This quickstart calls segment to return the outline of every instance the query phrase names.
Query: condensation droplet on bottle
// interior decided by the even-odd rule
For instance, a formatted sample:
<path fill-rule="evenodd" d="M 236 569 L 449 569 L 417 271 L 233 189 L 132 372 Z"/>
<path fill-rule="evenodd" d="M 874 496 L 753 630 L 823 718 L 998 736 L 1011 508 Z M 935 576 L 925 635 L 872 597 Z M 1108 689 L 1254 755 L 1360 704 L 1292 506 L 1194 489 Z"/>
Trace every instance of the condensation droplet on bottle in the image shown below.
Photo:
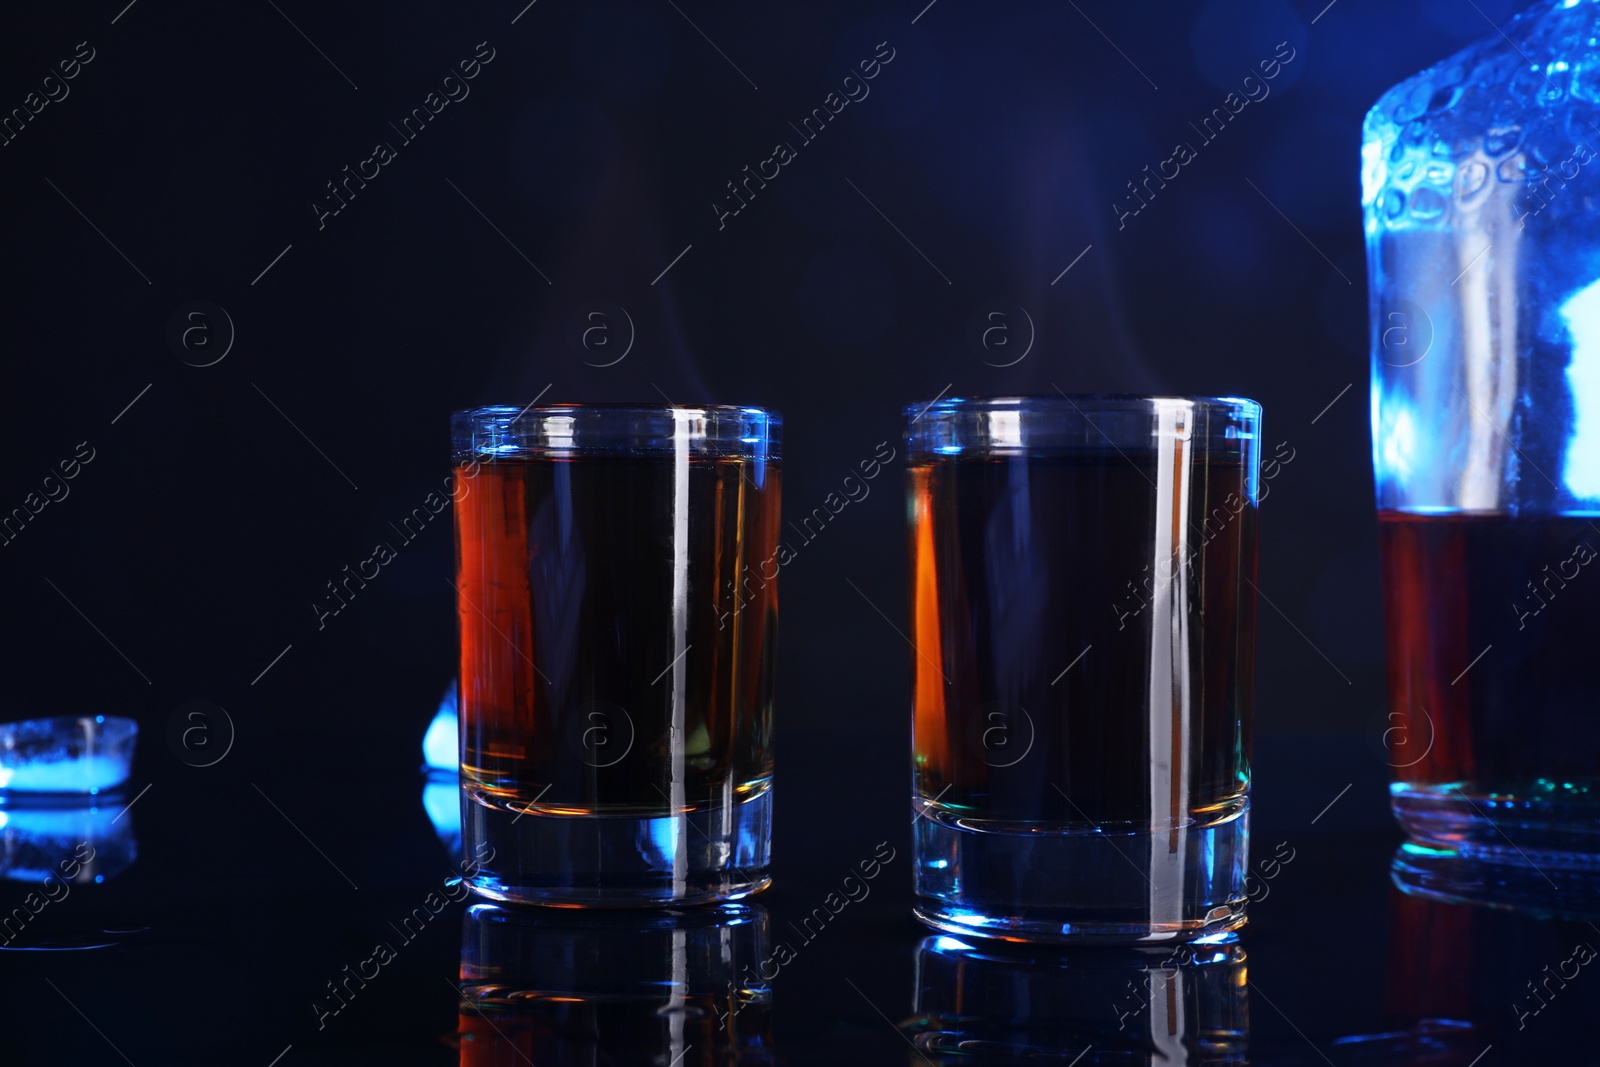
<path fill-rule="evenodd" d="M 1463 164 L 1458 171 L 1458 197 L 1464 201 L 1469 200 L 1481 192 L 1488 186 L 1489 168 L 1482 160 L 1473 159 Z"/>
<path fill-rule="evenodd" d="M 1526 176 L 1526 163 L 1525 158 L 1521 153 L 1506 158 L 1500 162 L 1496 170 L 1496 174 L 1499 181 L 1513 184 L 1523 182 Z"/>
<path fill-rule="evenodd" d="M 1391 188 L 1385 192 L 1382 201 L 1382 205 L 1385 215 L 1390 219 L 1397 219 L 1404 213 L 1406 204 L 1406 197 L 1399 189 Z"/>
<path fill-rule="evenodd" d="M 1492 129 L 1484 136 L 1483 143 L 1484 152 L 1491 157 L 1498 157 L 1514 149 L 1520 140 L 1521 132 L 1520 126 Z"/>
<path fill-rule="evenodd" d="M 1592 63 L 1579 63 L 1572 72 L 1571 91 L 1575 97 L 1591 102 L 1600 102 L 1600 65 Z"/>
<path fill-rule="evenodd" d="M 1410 212 L 1413 218 L 1424 220 L 1432 220 L 1442 216 L 1447 206 L 1447 201 L 1439 192 L 1430 187 L 1421 187 L 1412 194 Z"/>
<path fill-rule="evenodd" d="M 1600 114 L 1589 108 L 1571 110 L 1564 120 L 1565 131 L 1575 147 L 1580 144 L 1593 145 L 1600 137 Z"/>
<path fill-rule="evenodd" d="M 1508 87 L 1509 94 L 1515 99 L 1531 101 L 1538 99 L 1541 91 L 1547 87 L 1546 75 L 1540 68 L 1533 66 L 1524 66 L 1513 75 Z"/>
<path fill-rule="evenodd" d="M 1404 94 L 1394 108 L 1393 114 L 1397 123 L 1405 123 L 1418 118 L 1425 113 L 1434 90 L 1432 83 L 1424 81 L 1417 84 L 1408 92 Z"/>
<path fill-rule="evenodd" d="M 1547 107 L 1557 105 L 1567 98 L 1568 94 L 1566 86 L 1570 83 L 1570 71 L 1563 70 L 1559 72 L 1547 72 L 1543 83 L 1538 92 L 1538 98 L 1541 104 Z"/>

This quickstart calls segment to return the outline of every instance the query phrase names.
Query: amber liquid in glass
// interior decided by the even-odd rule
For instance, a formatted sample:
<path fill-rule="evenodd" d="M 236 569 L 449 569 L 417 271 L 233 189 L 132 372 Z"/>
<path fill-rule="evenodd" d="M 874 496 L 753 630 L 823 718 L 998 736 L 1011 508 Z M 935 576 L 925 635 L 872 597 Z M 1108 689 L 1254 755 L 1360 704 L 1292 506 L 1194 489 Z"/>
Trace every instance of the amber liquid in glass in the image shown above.
<path fill-rule="evenodd" d="M 461 466 L 457 474 L 470 489 L 456 505 L 464 793 L 477 802 L 520 813 L 558 815 L 653 815 L 739 802 L 766 789 L 770 781 L 779 483 L 778 464 L 738 458 L 666 454 L 518 458 Z"/>
<path fill-rule="evenodd" d="M 1125 451 L 1086 455 L 964 459 L 916 464 L 910 471 L 915 514 L 911 530 L 915 764 L 917 795 L 952 814 L 1018 826 L 1089 826 L 1130 831 L 1212 817 L 1241 802 L 1248 783 L 1254 648 L 1254 590 L 1242 583 L 1256 572 L 1256 507 L 1247 504 L 1242 463 L 1211 463 L 1192 491 L 1186 516 L 1188 569 L 1174 579 L 1175 561 L 1155 556 L 1148 532 L 1155 525 L 1155 455 Z M 1162 584 L 1186 598 L 1180 660 L 1170 667 L 1188 688 L 1188 742 L 1174 746 L 1177 760 L 1185 764 L 1188 789 L 1152 802 L 1152 633 L 1176 621 L 1157 606 Z"/>

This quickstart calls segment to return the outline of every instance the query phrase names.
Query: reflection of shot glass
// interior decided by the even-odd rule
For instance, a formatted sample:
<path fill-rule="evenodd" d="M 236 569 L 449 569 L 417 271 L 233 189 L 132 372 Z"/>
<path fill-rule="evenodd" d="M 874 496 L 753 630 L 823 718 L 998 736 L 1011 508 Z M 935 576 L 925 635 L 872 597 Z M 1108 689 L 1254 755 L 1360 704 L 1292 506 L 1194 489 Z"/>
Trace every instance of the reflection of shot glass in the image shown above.
<path fill-rule="evenodd" d="M 507 1064 L 734 1064 L 768 1067 L 774 1062 L 772 1033 L 768 915 L 758 904 L 736 903 L 705 908 L 622 911 L 515 909 L 480 903 L 468 909 L 464 917 L 460 982 L 460 1064 L 464 1067 L 496 1067 Z"/>
<path fill-rule="evenodd" d="M 916 890 L 918 916 L 942 930 L 1041 940 L 1186 940 L 1238 927 L 1245 921 L 1250 737 L 1253 695 L 1259 404 L 1235 399 L 1057 397 L 947 400 L 908 408 Z"/>
<path fill-rule="evenodd" d="M 1246 955 L 1235 934 L 1224 934 L 1199 945 L 1093 948 L 965 942 L 948 934 L 926 938 L 917 949 L 914 1013 L 903 1027 L 920 1056 L 913 1063 L 947 1064 L 970 1063 L 976 1049 L 987 1063 L 1123 1064 L 1131 1066 L 1245 1064 L 1249 1029 Z"/>
<path fill-rule="evenodd" d="M 780 417 L 759 408 L 561 405 L 523 409 L 497 407 L 458 413 L 453 420 L 460 669 L 461 781 L 464 849 L 482 865 L 471 887 L 494 899 L 534 903 L 621 906 L 732 900 L 769 883 L 772 686 L 776 634 Z"/>

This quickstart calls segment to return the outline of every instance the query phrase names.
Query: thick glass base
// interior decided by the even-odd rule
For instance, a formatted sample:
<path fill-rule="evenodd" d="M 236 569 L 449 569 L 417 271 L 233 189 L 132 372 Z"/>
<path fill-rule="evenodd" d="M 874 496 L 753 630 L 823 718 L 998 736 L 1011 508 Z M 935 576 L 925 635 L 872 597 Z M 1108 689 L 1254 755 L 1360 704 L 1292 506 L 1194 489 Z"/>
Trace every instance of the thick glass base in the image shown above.
<path fill-rule="evenodd" d="M 740 899 L 769 886 L 771 792 L 768 788 L 743 801 L 674 814 L 573 815 L 527 812 L 464 785 L 462 795 L 464 853 L 476 863 L 476 872 L 464 881 L 477 894 L 496 901 L 557 906 L 626 907 L 696 904 Z"/>
<path fill-rule="evenodd" d="M 1392 783 L 1391 802 L 1396 818 L 1409 838 L 1426 847 L 1493 864 L 1518 865 L 1536 869 L 1600 870 L 1600 805 L 1590 782 L 1559 782 L 1541 779 L 1510 787 L 1483 788 L 1470 783 L 1435 785 Z"/>
<path fill-rule="evenodd" d="M 977 821 L 925 802 L 915 826 L 917 917 L 938 930 L 1012 940 L 1075 943 L 1185 942 L 1236 929 L 1245 923 L 1249 799 L 1243 799 L 1226 817 L 1169 831 L 1108 833 L 1096 828 L 1075 827 L 1057 832 Z"/>

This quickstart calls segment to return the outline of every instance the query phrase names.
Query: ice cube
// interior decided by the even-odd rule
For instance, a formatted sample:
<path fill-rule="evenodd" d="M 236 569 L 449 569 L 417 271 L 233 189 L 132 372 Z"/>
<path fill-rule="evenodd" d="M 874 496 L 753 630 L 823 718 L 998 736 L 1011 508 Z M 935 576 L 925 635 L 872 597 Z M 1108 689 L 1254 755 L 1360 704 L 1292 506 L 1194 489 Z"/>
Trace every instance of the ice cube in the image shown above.
<path fill-rule="evenodd" d="M 39 793 L 95 793 L 118 786 L 128 779 L 139 729 L 132 719 L 102 716 L 41 718 L 0 724 L 0 791 Z"/>

